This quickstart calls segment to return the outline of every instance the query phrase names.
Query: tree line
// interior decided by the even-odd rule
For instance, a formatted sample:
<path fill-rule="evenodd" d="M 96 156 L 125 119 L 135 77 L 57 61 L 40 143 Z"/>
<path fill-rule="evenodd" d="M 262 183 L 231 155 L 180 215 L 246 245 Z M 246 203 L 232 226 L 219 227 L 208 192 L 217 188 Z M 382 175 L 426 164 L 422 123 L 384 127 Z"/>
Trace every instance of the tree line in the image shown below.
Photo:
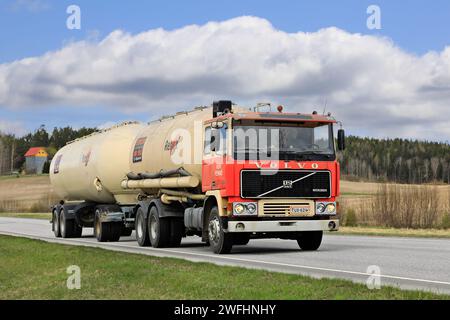
<path fill-rule="evenodd" d="M 349 178 L 360 179 L 370 181 L 376 181 L 418 184 L 437 182 L 450 183 L 450 144 L 444 143 L 402 139 L 385 139 L 363 138 L 352 136 L 346 138 L 346 151 L 338 153 L 338 159 L 341 166 L 341 174 Z"/>
<path fill-rule="evenodd" d="M 55 127 L 50 133 L 43 125 L 33 132 L 20 137 L 10 134 L 2 134 L 0 131 L 0 174 L 10 173 L 12 171 L 21 171 L 24 169 L 25 155 L 29 148 L 34 147 L 45 147 L 50 156 L 50 160 L 54 154 L 68 142 L 92 133 L 98 131 L 96 128 L 88 128 L 84 127 L 79 129 L 75 129 L 71 127 Z"/>

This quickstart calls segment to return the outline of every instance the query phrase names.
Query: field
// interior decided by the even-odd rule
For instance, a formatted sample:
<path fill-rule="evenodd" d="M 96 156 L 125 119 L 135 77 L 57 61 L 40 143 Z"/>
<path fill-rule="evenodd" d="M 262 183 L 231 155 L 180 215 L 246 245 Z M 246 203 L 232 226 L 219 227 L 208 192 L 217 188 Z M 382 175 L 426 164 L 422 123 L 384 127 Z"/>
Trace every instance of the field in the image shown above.
<path fill-rule="evenodd" d="M 41 175 L 39 176 L 22 176 L 18 178 L 14 176 L 5 176 L 0 178 L 0 212 L 11 212 L 34 213 L 46 212 L 49 211 L 49 207 L 57 201 L 57 198 L 50 184 L 49 175 Z"/>
<path fill-rule="evenodd" d="M 449 296 L 415 291 L 406 291 L 384 286 L 379 290 L 369 290 L 366 286 L 345 280 L 315 279 L 309 277 L 233 267 L 221 266 L 205 263 L 197 263 L 171 258 L 162 258 L 110 251 L 94 248 L 61 245 L 34 240 L 4 236 L 0 236 L 0 300 L 5 299 L 250 299 L 427 299 L 449 299 Z M 81 290 L 68 290 L 66 285 L 68 277 L 67 268 L 73 265 L 80 267 L 81 275 Z M 222 281 L 228 277 L 231 281 Z"/>

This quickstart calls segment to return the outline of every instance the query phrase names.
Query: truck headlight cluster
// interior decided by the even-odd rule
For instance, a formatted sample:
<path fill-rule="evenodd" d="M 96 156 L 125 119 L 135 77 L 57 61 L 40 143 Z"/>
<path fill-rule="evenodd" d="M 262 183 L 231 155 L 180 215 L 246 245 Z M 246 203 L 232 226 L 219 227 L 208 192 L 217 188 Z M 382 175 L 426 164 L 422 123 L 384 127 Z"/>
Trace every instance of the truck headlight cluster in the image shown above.
<path fill-rule="evenodd" d="M 244 203 L 233 203 L 233 214 L 236 215 L 257 215 L 257 203 L 253 202 L 246 202 Z"/>
<path fill-rule="evenodd" d="M 321 215 L 336 215 L 336 203 L 334 202 L 317 202 L 316 205 L 316 214 Z"/>

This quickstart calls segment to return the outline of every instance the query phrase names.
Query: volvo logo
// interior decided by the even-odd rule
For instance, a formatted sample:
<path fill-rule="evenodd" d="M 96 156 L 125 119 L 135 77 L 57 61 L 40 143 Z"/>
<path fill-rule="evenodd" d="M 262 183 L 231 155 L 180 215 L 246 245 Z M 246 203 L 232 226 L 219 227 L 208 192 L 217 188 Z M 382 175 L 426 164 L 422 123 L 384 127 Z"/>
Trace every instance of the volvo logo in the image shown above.
<path fill-rule="evenodd" d="M 293 181 L 291 180 L 283 180 L 283 188 L 290 189 L 292 189 Z"/>

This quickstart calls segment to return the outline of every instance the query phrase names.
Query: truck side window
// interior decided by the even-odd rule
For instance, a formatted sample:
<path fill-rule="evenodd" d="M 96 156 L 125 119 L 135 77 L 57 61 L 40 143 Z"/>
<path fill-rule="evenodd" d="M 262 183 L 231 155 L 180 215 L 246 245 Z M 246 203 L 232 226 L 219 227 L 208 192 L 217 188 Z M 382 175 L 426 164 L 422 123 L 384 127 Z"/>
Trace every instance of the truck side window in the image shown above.
<path fill-rule="evenodd" d="M 204 143 L 204 154 L 207 155 L 211 153 L 211 127 L 207 127 L 205 128 Z"/>
<path fill-rule="evenodd" d="M 227 136 L 228 128 L 226 124 L 224 124 L 223 127 L 216 129 L 210 127 L 206 127 L 205 130 L 204 153 L 206 155 L 212 152 L 216 152 L 218 154 L 222 155 L 226 154 Z"/>

